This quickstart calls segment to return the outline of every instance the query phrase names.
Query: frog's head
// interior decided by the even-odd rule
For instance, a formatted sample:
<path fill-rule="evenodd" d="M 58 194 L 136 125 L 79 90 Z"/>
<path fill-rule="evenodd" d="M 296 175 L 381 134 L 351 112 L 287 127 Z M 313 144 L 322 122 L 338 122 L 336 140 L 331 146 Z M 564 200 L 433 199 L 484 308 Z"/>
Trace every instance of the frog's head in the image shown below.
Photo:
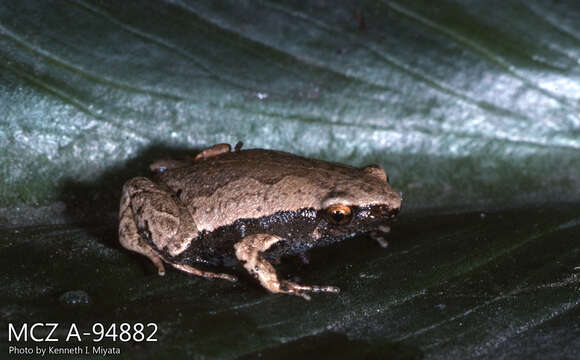
<path fill-rule="evenodd" d="M 386 172 L 381 168 L 375 165 L 370 165 L 360 169 L 359 176 L 343 180 L 337 180 L 334 187 L 321 202 L 319 214 L 321 219 L 318 230 L 323 237 L 349 237 L 361 232 L 374 230 L 386 222 L 393 219 L 400 211 L 402 200 L 401 194 L 396 191 L 390 186 Z"/>

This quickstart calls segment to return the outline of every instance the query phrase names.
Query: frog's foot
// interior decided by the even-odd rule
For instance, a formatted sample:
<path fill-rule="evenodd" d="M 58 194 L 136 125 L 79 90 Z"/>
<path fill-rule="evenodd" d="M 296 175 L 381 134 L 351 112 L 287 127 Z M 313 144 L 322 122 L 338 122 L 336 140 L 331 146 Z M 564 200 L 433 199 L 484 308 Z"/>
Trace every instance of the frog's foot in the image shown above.
<path fill-rule="evenodd" d="M 228 144 L 223 143 L 219 144 L 216 144 L 209 148 L 207 148 L 202 151 L 195 156 L 194 161 L 202 160 L 223 154 L 231 152 L 231 146 Z"/>
<path fill-rule="evenodd" d="M 390 232 L 390 227 L 386 225 L 382 225 L 378 227 L 378 231 L 373 231 L 369 234 L 372 239 L 378 242 L 380 246 L 384 248 L 388 247 L 388 242 L 385 238 L 384 235 Z"/>
<path fill-rule="evenodd" d="M 216 273 L 204 271 L 197 269 L 187 265 L 181 264 L 170 264 L 175 268 L 182 271 L 186 272 L 190 274 L 210 279 L 216 278 L 221 279 L 227 280 L 232 282 L 236 282 L 237 278 L 233 275 L 222 273 Z"/>
<path fill-rule="evenodd" d="M 244 268 L 258 280 L 264 288 L 273 293 L 285 293 L 301 297 L 310 301 L 310 297 L 306 292 L 326 292 L 339 293 L 339 288 L 331 286 L 306 286 L 283 280 L 279 280 L 274 267 L 265 259 L 261 253 L 267 250 L 274 244 L 282 239 L 275 236 L 267 234 L 254 234 L 246 237 L 234 245 L 236 255 L 237 259 L 244 263 Z"/>

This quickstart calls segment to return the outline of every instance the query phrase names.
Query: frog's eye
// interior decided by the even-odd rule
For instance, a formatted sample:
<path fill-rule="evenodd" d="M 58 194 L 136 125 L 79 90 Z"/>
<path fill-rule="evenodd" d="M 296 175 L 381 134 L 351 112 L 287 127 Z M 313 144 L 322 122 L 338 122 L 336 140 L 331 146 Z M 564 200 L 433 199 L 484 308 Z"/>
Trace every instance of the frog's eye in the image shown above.
<path fill-rule="evenodd" d="M 352 218 L 352 212 L 349 206 L 339 204 L 329 206 L 326 210 L 326 213 L 329 220 L 333 223 L 339 225 L 343 225 L 349 222 Z"/>

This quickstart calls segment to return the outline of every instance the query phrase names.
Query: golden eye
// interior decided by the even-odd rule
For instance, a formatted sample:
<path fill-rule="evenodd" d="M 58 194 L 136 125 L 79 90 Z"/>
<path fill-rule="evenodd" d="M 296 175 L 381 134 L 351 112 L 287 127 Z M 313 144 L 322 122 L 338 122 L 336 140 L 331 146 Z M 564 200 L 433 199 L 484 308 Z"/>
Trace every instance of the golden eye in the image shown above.
<path fill-rule="evenodd" d="M 350 207 L 340 204 L 330 205 L 326 210 L 327 216 L 330 221 L 335 224 L 339 225 L 343 225 L 349 222 L 352 217 L 352 213 Z"/>

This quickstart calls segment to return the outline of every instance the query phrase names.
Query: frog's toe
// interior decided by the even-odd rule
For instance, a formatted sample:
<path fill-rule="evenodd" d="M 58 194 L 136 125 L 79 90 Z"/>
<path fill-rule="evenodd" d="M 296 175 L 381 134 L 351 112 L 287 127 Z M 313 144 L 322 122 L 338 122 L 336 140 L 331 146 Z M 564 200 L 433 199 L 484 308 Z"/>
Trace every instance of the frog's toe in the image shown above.
<path fill-rule="evenodd" d="M 309 291 L 316 292 L 323 292 L 338 293 L 340 292 L 340 288 L 333 286 L 310 286 L 313 288 Z"/>
<path fill-rule="evenodd" d="M 374 240 L 383 248 L 389 247 L 388 246 L 388 242 L 383 235 L 387 232 L 382 232 L 374 231 L 370 233 L 369 232 L 370 237 Z"/>
<path fill-rule="evenodd" d="M 175 264 L 171 263 L 172 266 L 177 269 L 186 272 L 190 274 L 208 279 L 222 279 L 227 280 L 232 282 L 236 282 L 238 280 L 236 276 L 224 273 L 215 273 L 207 271 L 203 271 L 188 265 L 184 264 Z"/>
<path fill-rule="evenodd" d="M 158 271 L 158 275 L 160 276 L 164 276 L 166 272 L 165 273 L 165 268 L 162 261 L 158 258 L 154 259 L 156 260 L 151 259 L 154 263 Z"/>
<path fill-rule="evenodd" d="M 236 276 L 224 273 L 217 273 L 215 277 L 218 278 L 226 280 L 233 282 L 237 282 L 238 280 L 238 278 Z"/>
<path fill-rule="evenodd" d="M 301 297 L 305 300 L 309 301 L 311 300 L 311 296 L 308 294 L 304 292 L 291 292 L 290 294 Z"/>
<path fill-rule="evenodd" d="M 298 285 L 298 283 L 296 288 L 303 291 L 314 292 L 324 292 L 339 293 L 341 290 L 337 287 L 331 286 L 326 286 L 310 285 L 308 286 Z"/>
<path fill-rule="evenodd" d="M 282 281 L 280 284 L 280 290 L 286 293 L 302 297 L 307 300 L 310 300 L 310 296 L 306 292 L 324 292 L 337 293 L 341 291 L 338 287 L 330 286 L 306 285 L 302 285 L 295 283 L 287 281 Z"/>

